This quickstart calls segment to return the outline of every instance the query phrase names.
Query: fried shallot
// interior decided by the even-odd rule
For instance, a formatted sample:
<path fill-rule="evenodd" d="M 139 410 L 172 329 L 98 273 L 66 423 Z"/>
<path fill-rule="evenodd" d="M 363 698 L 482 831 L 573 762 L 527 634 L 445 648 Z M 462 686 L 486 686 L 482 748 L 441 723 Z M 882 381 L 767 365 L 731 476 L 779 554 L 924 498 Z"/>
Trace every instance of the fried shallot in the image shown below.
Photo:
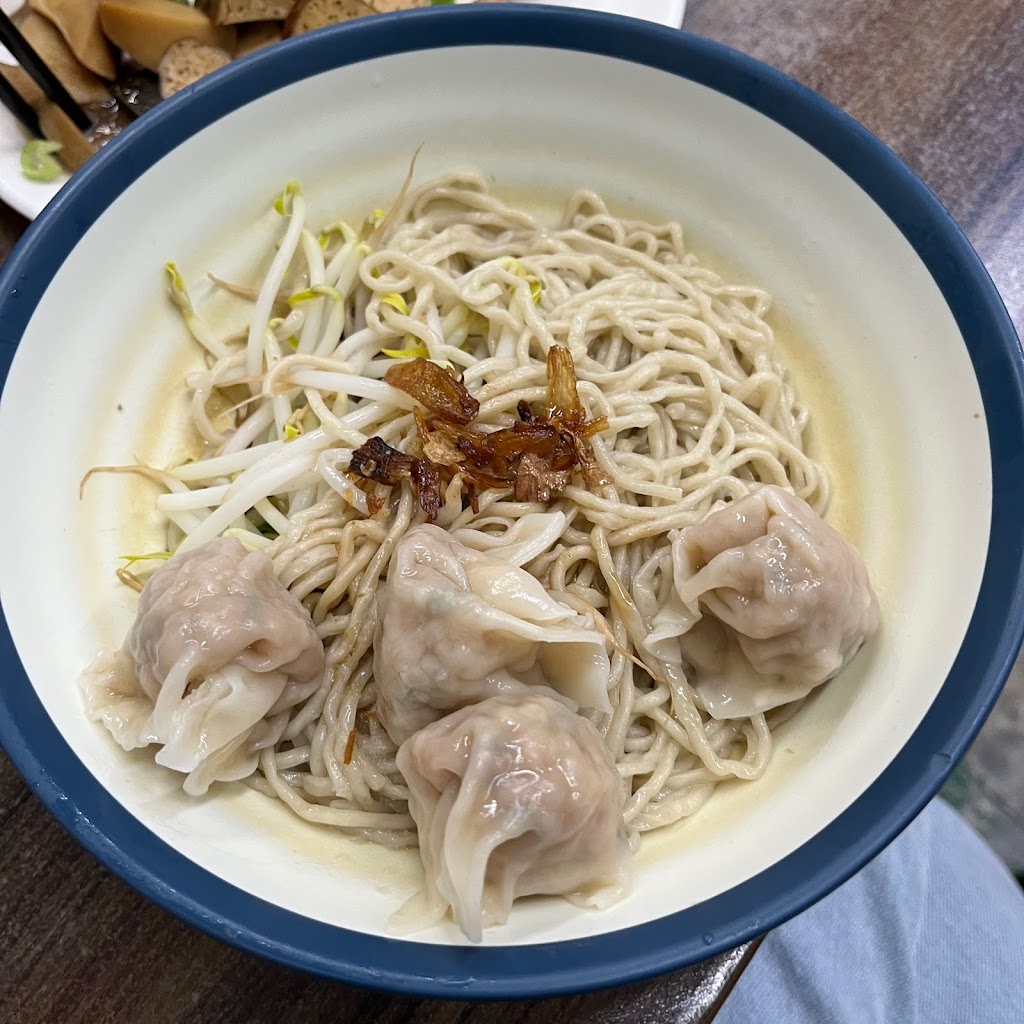
<path fill-rule="evenodd" d="M 578 468 L 588 486 L 597 487 L 611 482 L 594 455 L 589 439 L 608 426 L 604 416 L 589 421 L 579 396 L 572 357 L 567 348 L 553 345 L 547 357 L 548 393 L 544 408 L 538 412 L 522 400 L 516 408 L 520 420 L 511 426 L 487 431 L 470 426 L 479 411 L 479 402 L 470 395 L 464 384 L 441 366 L 419 358 L 390 367 L 384 380 L 414 398 L 425 409 L 414 412 L 423 458 L 402 454 L 375 437 L 353 453 L 350 471 L 363 478 L 393 484 L 403 479 L 411 480 L 425 514 L 432 520 L 440 509 L 441 476 L 461 476 L 474 508 L 478 489 L 511 486 L 518 502 L 549 502 L 566 488 Z"/>

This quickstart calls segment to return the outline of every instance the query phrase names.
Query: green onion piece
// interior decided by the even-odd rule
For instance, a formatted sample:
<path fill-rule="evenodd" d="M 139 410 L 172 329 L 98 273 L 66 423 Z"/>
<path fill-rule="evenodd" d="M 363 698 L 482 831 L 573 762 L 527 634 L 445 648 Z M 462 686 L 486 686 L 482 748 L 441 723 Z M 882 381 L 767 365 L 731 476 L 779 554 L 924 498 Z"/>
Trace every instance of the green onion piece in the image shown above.
<path fill-rule="evenodd" d="M 20 157 L 21 170 L 25 178 L 31 181 L 41 183 L 53 183 L 64 173 L 64 169 L 54 155 L 63 149 L 60 143 L 34 138 L 23 147 Z"/>
<path fill-rule="evenodd" d="M 289 336 L 286 343 L 290 346 L 293 351 L 297 351 L 299 343 L 299 339 L 295 334 Z"/>

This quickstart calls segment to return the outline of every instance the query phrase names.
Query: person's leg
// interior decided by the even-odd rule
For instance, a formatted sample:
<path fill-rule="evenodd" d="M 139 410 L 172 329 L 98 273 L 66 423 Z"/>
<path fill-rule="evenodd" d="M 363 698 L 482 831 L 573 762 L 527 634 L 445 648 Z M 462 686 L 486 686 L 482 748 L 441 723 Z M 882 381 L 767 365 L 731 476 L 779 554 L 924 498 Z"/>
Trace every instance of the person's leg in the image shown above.
<path fill-rule="evenodd" d="M 998 858 L 949 806 L 936 799 L 883 853 L 834 893 L 768 935 L 717 1016 L 715 1024 L 834 1024 L 1021 1024 L 1024 1020 L 1024 894 Z"/>

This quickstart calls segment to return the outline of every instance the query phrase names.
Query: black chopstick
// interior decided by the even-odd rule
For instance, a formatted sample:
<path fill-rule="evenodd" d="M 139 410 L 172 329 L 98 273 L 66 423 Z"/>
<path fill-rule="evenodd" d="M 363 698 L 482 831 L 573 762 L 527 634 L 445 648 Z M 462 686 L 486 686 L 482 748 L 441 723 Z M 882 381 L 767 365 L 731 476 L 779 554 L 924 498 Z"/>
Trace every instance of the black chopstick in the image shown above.
<path fill-rule="evenodd" d="M 63 111 L 82 132 L 87 131 L 92 125 L 91 119 L 74 100 L 64 86 L 34 50 L 7 15 L 0 10 L 0 40 L 8 49 L 26 73 L 30 75 L 43 92 L 46 97 Z"/>
<path fill-rule="evenodd" d="M 0 101 L 13 113 L 32 136 L 38 138 L 43 137 L 37 114 L 24 98 L 19 94 L 5 77 L 0 74 Z"/>

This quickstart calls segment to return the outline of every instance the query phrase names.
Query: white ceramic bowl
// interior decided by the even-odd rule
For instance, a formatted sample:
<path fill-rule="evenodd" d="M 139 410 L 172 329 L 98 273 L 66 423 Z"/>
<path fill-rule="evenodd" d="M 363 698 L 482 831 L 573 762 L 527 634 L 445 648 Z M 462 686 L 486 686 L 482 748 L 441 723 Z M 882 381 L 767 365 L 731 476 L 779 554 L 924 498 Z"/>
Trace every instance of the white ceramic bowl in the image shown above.
<path fill-rule="evenodd" d="M 578 11 L 472 7 L 361 21 L 275 47 L 214 75 L 158 109 L 104 151 L 44 212 L 5 268 L 0 309 L 1 350 L 13 356 L 0 408 L 0 475 L 9 490 L 0 510 L 0 588 L 7 627 L 1 642 L 0 740 L 34 789 L 85 845 L 142 891 L 211 933 L 286 963 L 368 985 L 429 994 L 521 997 L 617 983 L 709 956 L 780 922 L 836 886 L 893 837 L 935 792 L 994 701 L 1020 640 L 1024 424 L 1021 353 L 994 289 L 963 237 L 929 192 L 875 138 L 815 95 L 749 58 L 675 31 Z M 387 204 L 421 141 L 420 177 L 461 165 L 492 175 L 495 190 L 544 205 L 586 184 L 618 206 L 681 220 L 698 252 L 774 292 L 796 375 L 837 483 L 832 516 L 860 545 L 880 595 L 885 626 L 847 672 L 777 735 L 777 753 L 763 781 L 723 786 L 698 817 L 645 842 L 633 895 L 604 913 L 577 912 L 559 900 L 530 900 L 474 949 L 448 924 L 406 941 L 386 937 L 386 918 L 416 884 L 416 856 L 373 850 L 293 818 L 280 806 L 239 785 L 197 802 L 145 754 L 127 755 L 83 713 L 74 679 L 99 646 L 118 644 L 132 617 L 132 603 L 110 574 L 121 551 L 142 548 L 157 526 L 142 489 L 120 478 L 99 479 L 80 503 L 77 481 L 95 463 L 170 462 L 181 439 L 182 401 L 167 401 L 194 355 L 163 295 L 162 263 L 173 257 L 193 281 L 211 267 L 231 278 L 275 224 L 268 203 L 287 179 L 300 177 L 317 219 Z"/>

